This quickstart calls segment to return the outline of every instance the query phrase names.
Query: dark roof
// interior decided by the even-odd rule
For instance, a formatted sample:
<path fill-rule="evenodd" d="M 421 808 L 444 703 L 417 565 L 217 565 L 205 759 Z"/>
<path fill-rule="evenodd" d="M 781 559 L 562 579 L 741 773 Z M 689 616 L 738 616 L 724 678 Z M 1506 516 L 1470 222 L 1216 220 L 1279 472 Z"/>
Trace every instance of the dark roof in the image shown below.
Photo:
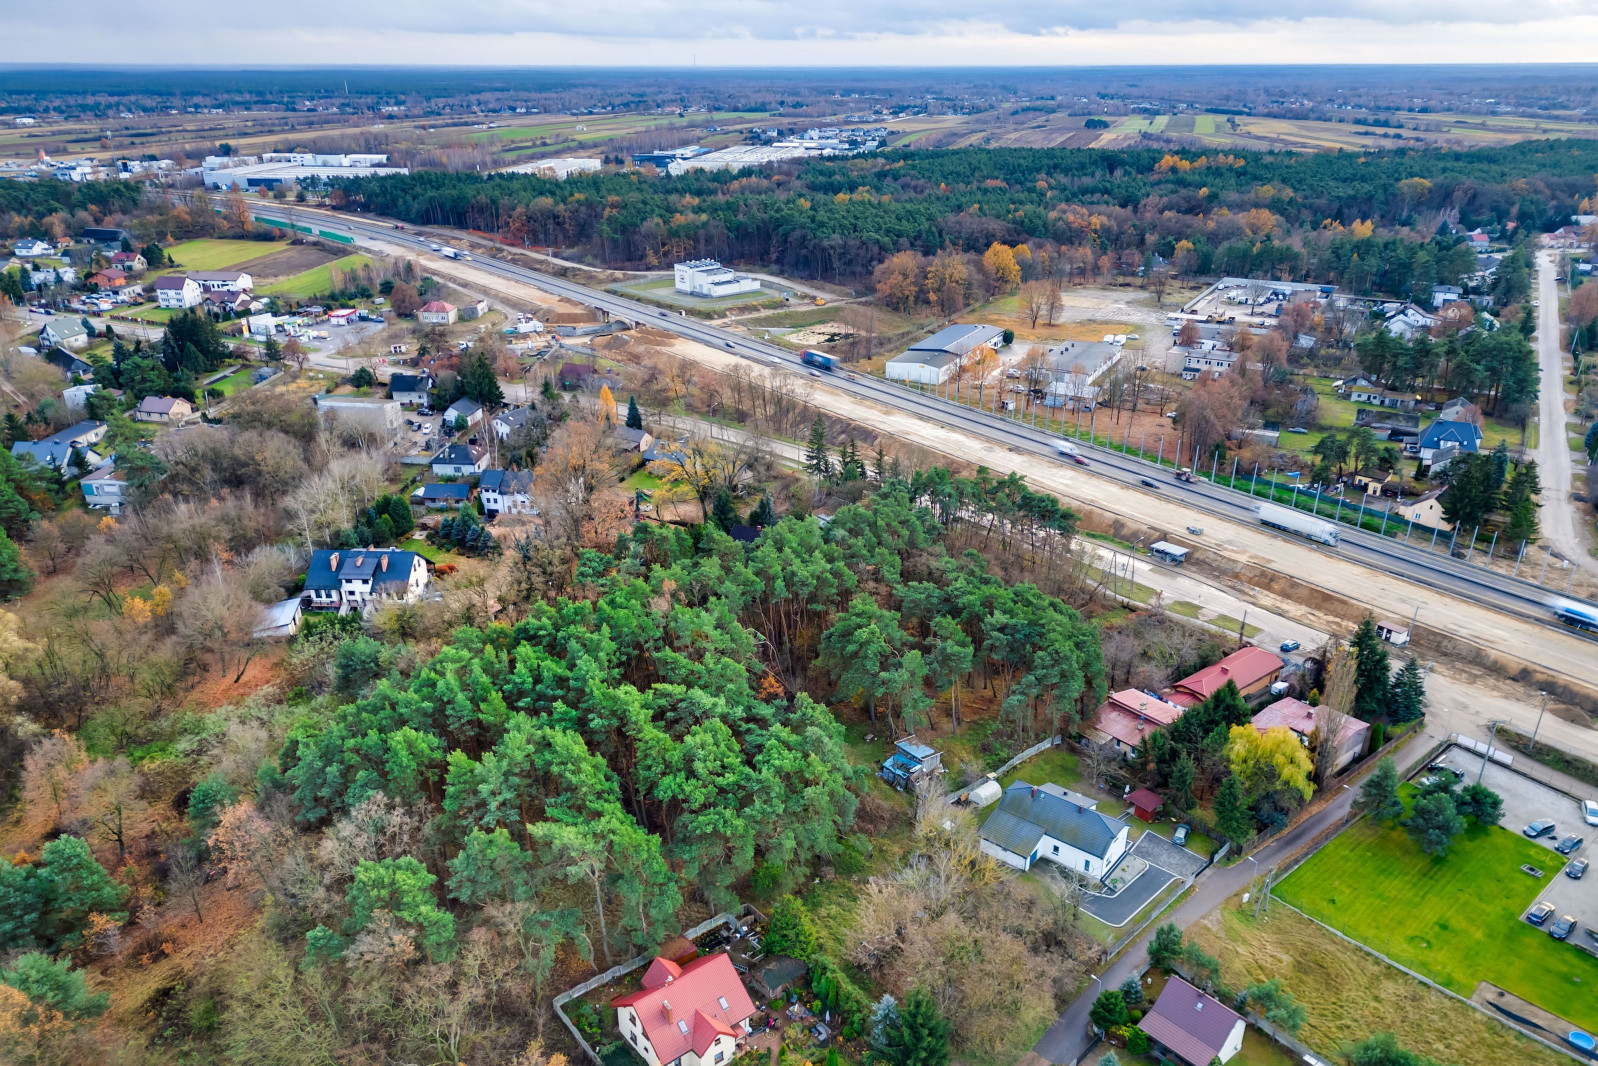
<path fill-rule="evenodd" d="M 412 494 L 426 500 L 464 501 L 470 498 L 470 486 L 466 483 L 427 483 Z"/>
<path fill-rule="evenodd" d="M 1459 421 L 1448 421 L 1437 419 L 1423 429 L 1419 437 L 1418 444 L 1419 448 L 1436 448 L 1445 443 L 1456 443 L 1465 451 L 1475 451 L 1479 446 L 1482 436 L 1481 430 L 1471 422 Z"/>
<path fill-rule="evenodd" d="M 469 416 L 482 410 L 482 405 L 473 400 L 463 397 L 450 404 L 445 413 L 454 412 L 458 415 Z"/>
<path fill-rule="evenodd" d="M 1163 799 L 1157 794 L 1146 788 L 1140 788 L 1128 795 L 1127 800 L 1131 805 L 1140 810 L 1151 811 L 1156 810 L 1163 805 Z"/>
<path fill-rule="evenodd" d="M 533 409 L 524 407 L 505 410 L 494 416 L 494 422 L 501 423 L 513 430 L 527 423 L 533 414 Z"/>
<path fill-rule="evenodd" d="M 585 380 L 596 372 L 594 368 L 586 364 L 563 362 L 559 370 L 559 377 L 562 382 L 574 381 L 579 382 Z"/>
<path fill-rule="evenodd" d="M 1241 1016 L 1179 977 L 1171 976 L 1154 1006 L 1139 1024 L 1149 1036 L 1192 1066 L 1208 1066 L 1219 1054 L 1236 1025 L 1243 1020 Z"/>
<path fill-rule="evenodd" d="M 391 393 L 406 392 L 424 392 L 430 389 L 432 385 L 431 376 L 425 373 L 421 374 L 403 374 L 395 373 L 391 378 L 389 383 Z"/>
<path fill-rule="evenodd" d="M 762 531 L 757 527 L 740 524 L 734 524 L 726 532 L 736 541 L 747 543 L 752 543 L 757 540 Z"/>
<path fill-rule="evenodd" d="M 1122 830 L 1126 829 L 1126 823 L 1021 781 L 1017 781 L 1006 789 L 997 808 L 981 829 L 981 837 L 1015 854 L 1029 856 L 1045 834 L 1090 855 L 1103 858 Z"/>
<path fill-rule="evenodd" d="M 474 454 L 474 450 L 465 444 L 452 444 L 445 447 L 436 455 L 432 461 L 434 465 L 475 466 L 478 459 L 478 454 Z"/>
<path fill-rule="evenodd" d="M 479 485 L 482 490 L 504 494 L 526 493 L 531 491 L 534 478 L 530 471 L 509 471 L 498 469 L 493 469 L 482 472 Z"/>
<path fill-rule="evenodd" d="M 182 290 L 191 279 L 186 275 L 168 275 L 156 279 L 152 287 L 157 290 Z"/>
<path fill-rule="evenodd" d="M 379 576 L 378 584 L 385 583 L 384 579 L 395 582 L 408 582 L 417 555 L 413 552 L 394 549 L 369 549 L 321 550 L 313 551 L 303 587 L 305 591 L 320 589 L 338 589 L 343 578 L 372 578 L 374 574 Z M 382 570 L 380 560 L 385 556 L 389 559 L 386 572 Z"/>

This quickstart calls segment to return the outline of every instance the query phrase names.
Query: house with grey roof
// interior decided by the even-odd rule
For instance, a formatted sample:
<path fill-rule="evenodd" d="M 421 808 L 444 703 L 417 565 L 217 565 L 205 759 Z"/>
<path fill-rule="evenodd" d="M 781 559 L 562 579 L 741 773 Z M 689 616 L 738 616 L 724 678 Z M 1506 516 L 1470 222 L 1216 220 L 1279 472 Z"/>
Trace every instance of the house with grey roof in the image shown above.
<path fill-rule="evenodd" d="M 478 486 L 485 513 L 492 514 L 538 514 L 532 503 L 534 479 L 531 472 L 514 470 L 491 469 L 483 472 Z"/>
<path fill-rule="evenodd" d="M 1002 798 L 979 832 L 981 851 L 1016 869 L 1029 870 L 1035 862 L 1046 859 L 1092 879 L 1103 880 L 1129 849 L 1130 826 L 1126 822 L 1101 813 L 1064 790 L 1049 785 L 1037 786 L 1018 780 L 1006 789 Z"/>
<path fill-rule="evenodd" d="M 887 379 L 922 384 L 941 384 L 949 380 L 959 366 L 984 348 L 995 352 L 1004 345 L 1004 330 L 1000 327 L 975 324 L 952 324 L 888 360 L 884 366 Z"/>
<path fill-rule="evenodd" d="M 74 449 L 78 450 L 85 460 L 87 471 L 92 471 L 104 464 L 107 459 L 90 447 L 105 436 L 108 427 L 106 422 L 86 420 L 38 441 L 16 441 L 12 446 L 12 454 L 18 458 L 31 457 L 44 466 L 53 469 L 62 469 L 71 459 Z"/>
<path fill-rule="evenodd" d="M 425 370 L 417 374 L 405 373 L 396 373 L 391 376 L 389 384 L 391 398 L 402 404 L 424 406 L 429 402 L 431 391 L 435 384 L 430 373 Z"/>

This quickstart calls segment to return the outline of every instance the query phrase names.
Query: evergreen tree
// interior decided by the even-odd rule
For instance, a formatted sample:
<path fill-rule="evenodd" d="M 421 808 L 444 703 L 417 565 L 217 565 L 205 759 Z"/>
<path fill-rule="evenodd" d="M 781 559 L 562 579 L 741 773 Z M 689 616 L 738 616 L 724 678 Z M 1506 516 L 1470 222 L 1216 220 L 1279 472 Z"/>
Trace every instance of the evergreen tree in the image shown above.
<path fill-rule="evenodd" d="M 757 528 L 767 528 L 777 524 L 777 518 L 772 497 L 768 494 L 763 494 L 758 504 L 751 512 L 749 516 L 748 524 Z"/>
<path fill-rule="evenodd" d="M 730 532 L 733 526 L 738 524 L 738 515 L 734 507 L 731 492 L 724 488 L 718 490 L 714 498 L 711 516 L 712 521 L 724 531 Z"/>
<path fill-rule="evenodd" d="M 1502 797 L 1487 786 L 1477 783 L 1472 783 L 1463 787 L 1455 798 L 1456 811 L 1463 817 L 1471 818 L 1483 826 L 1500 824 L 1503 816 L 1503 804 Z"/>
<path fill-rule="evenodd" d="M 625 425 L 629 429 L 640 430 L 644 429 L 641 413 L 634 396 L 629 396 Z"/>
<path fill-rule="evenodd" d="M 1414 801 L 1409 818 L 1403 823 L 1405 829 L 1418 846 L 1427 854 L 1437 858 L 1445 856 L 1453 840 L 1465 827 L 1465 820 L 1458 812 L 1453 798 L 1445 793 L 1423 794 Z"/>
<path fill-rule="evenodd" d="M 827 442 L 828 427 L 824 417 L 818 413 L 811 426 L 806 453 L 806 468 L 818 478 L 825 479 L 831 476 L 831 463 Z"/>
<path fill-rule="evenodd" d="M 1090 1020 L 1096 1027 L 1105 1032 L 1128 1023 L 1130 1019 L 1126 1003 L 1120 990 L 1111 988 L 1101 992 L 1090 1009 Z"/>
<path fill-rule="evenodd" d="M 1399 778 L 1396 766 L 1391 756 L 1386 756 L 1379 761 L 1375 769 L 1362 784 L 1353 806 L 1355 812 L 1367 815 L 1377 822 L 1392 822 L 1403 816 L 1404 808 L 1398 792 Z"/>
<path fill-rule="evenodd" d="M 1158 927 L 1148 949 L 1148 957 L 1151 964 L 1168 972 L 1181 955 L 1183 946 L 1183 937 L 1180 929 L 1173 923 L 1168 922 Z"/>
<path fill-rule="evenodd" d="M 1362 720 L 1371 721 L 1385 713 L 1391 700 L 1390 662 L 1385 643 L 1377 632 L 1373 617 L 1368 613 L 1361 623 L 1352 640 L 1356 661 L 1353 713 Z"/>
<path fill-rule="evenodd" d="M 504 397 L 491 359 L 485 350 L 479 349 L 471 353 L 460 369 L 460 388 L 463 395 L 486 407 L 502 404 Z"/>
<path fill-rule="evenodd" d="M 1416 721 L 1424 715 L 1426 707 L 1424 677 L 1415 657 L 1411 655 L 1392 682 L 1391 708 L 1394 719 L 1399 722 Z"/>
<path fill-rule="evenodd" d="M 1145 998 L 1141 983 L 1138 977 L 1134 975 L 1127 978 L 1119 987 L 1124 1001 L 1129 1008 L 1134 1008 L 1140 1006 Z"/>
<path fill-rule="evenodd" d="M 36 574 L 24 564 L 19 550 L 16 545 L 4 531 L 0 529 L 0 599 L 7 599 L 27 593 Z"/>
<path fill-rule="evenodd" d="M 1248 805 L 1244 787 L 1235 774 L 1229 774 L 1221 783 L 1214 800 L 1215 827 L 1222 835 L 1240 846 L 1254 836 L 1256 829 L 1253 814 Z"/>
<path fill-rule="evenodd" d="M 1173 808 L 1184 812 L 1192 808 L 1194 801 L 1192 790 L 1197 768 L 1192 756 L 1185 750 L 1180 753 L 1167 778 L 1167 797 Z"/>
<path fill-rule="evenodd" d="M 411 505 L 404 497 L 396 494 L 388 496 L 385 511 L 391 522 L 397 539 L 414 531 L 415 523 Z"/>
<path fill-rule="evenodd" d="M 802 902 L 790 895 L 779 900 L 772 912 L 763 947 L 767 951 L 805 961 L 813 955 L 817 948 L 817 935 L 808 911 Z"/>
<path fill-rule="evenodd" d="M 55 960 L 40 952 L 30 952 L 17 958 L 12 966 L 0 970 L 0 984 L 9 986 L 24 994 L 32 1005 L 52 1009 L 71 1021 L 101 1015 L 109 1008 L 109 995 L 105 993 L 93 994 L 88 991 L 85 971 L 72 969 L 71 960 L 66 958 Z"/>
<path fill-rule="evenodd" d="M 952 1031 L 950 1023 L 942 1017 L 932 996 L 920 987 L 911 990 L 899 1015 L 898 1024 L 887 1029 L 885 1045 L 875 1053 L 878 1060 L 893 1066 L 946 1066 L 950 1057 L 949 1039 Z"/>
<path fill-rule="evenodd" d="M 237 790 L 219 773 L 213 773 L 192 788 L 187 810 L 187 816 L 194 838 L 203 841 L 217 825 L 223 809 L 238 801 Z"/>

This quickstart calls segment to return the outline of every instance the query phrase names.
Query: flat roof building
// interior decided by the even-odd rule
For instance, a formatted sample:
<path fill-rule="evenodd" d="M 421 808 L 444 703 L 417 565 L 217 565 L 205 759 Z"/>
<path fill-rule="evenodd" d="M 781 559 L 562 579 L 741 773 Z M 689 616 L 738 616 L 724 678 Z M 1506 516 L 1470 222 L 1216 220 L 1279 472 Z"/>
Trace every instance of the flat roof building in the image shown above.
<path fill-rule="evenodd" d="M 716 260 L 705 259 L 677 263 L 674 267 L 674 279 L 675 291 L 682 294 L 710 298 L 721 297 L 759 291 L 761 286 L 758 280 L 747 275 L 738 274 Z"/>
<path fill-rule="evenodd" d="M 886 361 L 885 372 L 887 379 L 922 384 L 942 384 L 953 376 L 957 368 L 983 348 L 995 352 L 1004 345 L 1004 329 L 995 326 L 976 324 L 952 324 Z"/>

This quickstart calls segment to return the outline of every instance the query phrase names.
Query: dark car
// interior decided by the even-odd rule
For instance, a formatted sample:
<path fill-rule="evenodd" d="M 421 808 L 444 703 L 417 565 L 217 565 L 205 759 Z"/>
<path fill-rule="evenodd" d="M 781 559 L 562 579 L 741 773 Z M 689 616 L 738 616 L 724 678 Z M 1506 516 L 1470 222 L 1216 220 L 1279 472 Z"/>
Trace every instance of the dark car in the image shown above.
<path fill-rule="evenodd" d="M 1446 765 L 1440 762 L 1432 762 L 1426 768 L 1427 770 L 1438 774 L 1449 774 L 1457 780 L 1463 779 L 1463 772 L 1455 768 Z"/>
<path fill-rule="evenodd" d="M 1541 927 L 1555 911 L 1555 906 L 1550 902 L 1545 901 L 1537 904 L 1526 913 L 1524 917 L 1528 923 Z"/>
<path fill-rule="evenodd" d="M 1572 879 L 1581 879 L 1584 875 L 1590 865 L 1587 859 L 1577 859 L 1568 864 L 1564 871 L 1565 875 Z"/>
<path fill-rule="evenodd" d="M 1144 486 L 1152 489 L 1156 489 L 1159 487 L 1152 479 L 1145 477 L 1140 479 L 1140 483 Z"/>
<path fill-rule="evenodd" d="M 1178 846 L 1184 846 L 1191 831 L 1190 825 L 1184 824 L 1178 824 L 1173 831 L 1172 842 Z"/>
<path fill-rule="evenodd" d="M 1555 846 L 1555 850 L 1562 855 L 1568 855 L 1572 854 L 1580 848 L 1584 842 L 1583 838 L 1575 835 L 1567 835 L 1560 840 Z"/>
<path fill-rule="evenodd" d="M 724 342 L 724 346 L 729 349 L 735 348 L 732 342 Z"/>
<path fill-rule="evenodd" d="M 1298 640 L 1283 640 L 1279 646 L 1280 651 L 1286 653 L 1298 650 L 1302 646 Z"/>
<path fill-rule="evenodd" d="M 1562 915 L 1552 923 L 1548 930 L 1550 936 L 1557 940 L 1564 940 L 1568 938 L 1578 925 L 1574 917 L 1567 915 Z"/>
<path fill-rule="evenodd" d="M 1072 460 L 1075 464 L 1085 466 L 1089 465 L 1089 461 L 1080 455 L 1072 455 Z"/>
<path fill-rule="evenodd" d="M 1554 834 L 1556 824 L 1550 819 L 1539 819 L 1527 825 L 1523 830 L 1524 835 L 1534 839 Z"/>

